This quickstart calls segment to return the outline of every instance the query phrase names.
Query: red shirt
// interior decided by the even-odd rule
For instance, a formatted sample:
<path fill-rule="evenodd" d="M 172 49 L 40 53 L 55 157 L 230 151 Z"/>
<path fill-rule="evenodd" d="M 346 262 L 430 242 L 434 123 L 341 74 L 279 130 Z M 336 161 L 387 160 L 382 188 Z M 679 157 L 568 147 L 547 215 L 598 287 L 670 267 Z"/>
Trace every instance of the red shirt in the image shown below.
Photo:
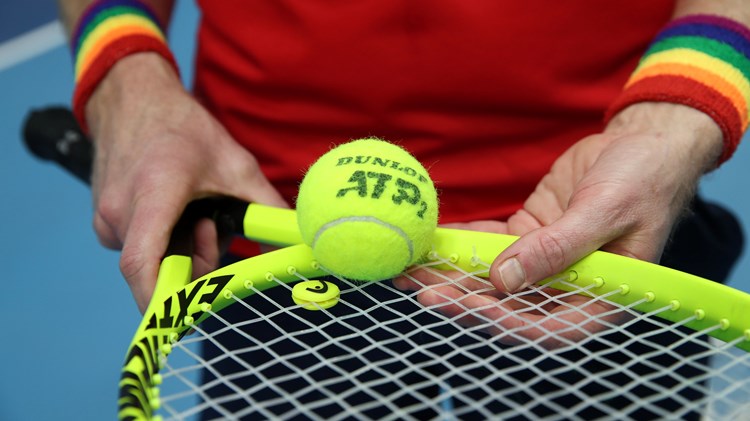
<path fill-rule="evenodd" d="M 669 20 L 675 1 L 657 0 L 625 0 L 612 2 L 517 0 L 369 0 L 347 1 L 296 0 L 201 0 L 203 17 L 200 28 L 195 93 L 237 139 L 255 155 L 268 177 L 292 204 L 304 170 L 333 144 L 365 136 L 377 136 L 399 143 L 415 154 L 429 170 L 439 190 L 442 222 L 481 219 L 505 219 L 520 207 L 558 156 L 581 137 L 601 131 L 603 112 L 618 93 L 655 33 Z"/>

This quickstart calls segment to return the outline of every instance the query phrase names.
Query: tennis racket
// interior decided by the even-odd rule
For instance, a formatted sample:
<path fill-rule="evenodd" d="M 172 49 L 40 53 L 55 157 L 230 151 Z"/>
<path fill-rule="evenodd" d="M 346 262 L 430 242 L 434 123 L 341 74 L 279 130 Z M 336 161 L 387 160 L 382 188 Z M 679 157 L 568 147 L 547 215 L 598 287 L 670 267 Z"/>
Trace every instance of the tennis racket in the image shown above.
<path fill-rule="evenodd" d="M 159 273 L 155 292 L 127 352 L 119 386 L 119 417 L 124 420 L 159 419 L 605 419 L 750 419 L 750 295 L 718 283 L 653 264 L 603 252 L 592 253 L 557 276 L 515 294 L 500 294 L 485 280 L 490 261 L 516 239 L 512 236 L 438 228 L 432 250 L 422 263 L 404 272 L 397 281 L 361 283 L 336 276 L 319 267 L 298 234 L 295 212 L 225 199 L 213 199 L 192 203 L 177 226 Z M 191 242 L 182 234 L 197 217 L 212 217 L 223 230 L 230 230 L 256 241 L 278 245 L 281 249 L 227 265 L 197 279 L 192 278 L 190 257 L 184 249 Z M 53 151 L 43 154 L 88 181 L 92 155 L 89 144 L 70 118 L 55 131 L 45 112 L 32 113 L 26 124 L 25 137 L 32 151 Z"/>

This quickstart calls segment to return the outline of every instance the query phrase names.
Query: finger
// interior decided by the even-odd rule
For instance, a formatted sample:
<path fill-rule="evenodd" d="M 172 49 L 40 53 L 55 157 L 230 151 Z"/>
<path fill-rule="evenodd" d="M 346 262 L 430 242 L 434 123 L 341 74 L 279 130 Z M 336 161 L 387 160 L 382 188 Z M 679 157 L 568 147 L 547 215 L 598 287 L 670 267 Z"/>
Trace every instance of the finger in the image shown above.
<path fill-rule="evenodd" d="M 232 146 L 227 148 L 233 157 L 225 162 L 231 163 L 232 168 L 223 174 L 225 178 L 222 181 L 220 187 L 223 191 L 227 190 L 230 195 L 249 202 L 254 202 L 271 206 L 289 208 L 290 206 L 278 191 L 270 182 L 261 169 L 256 159 L 247 150 L 240 148 L 236 142 L 232 141 Z"/>
<path fill-rule="evenodd" d="M 426 287 L 442 285 L 450 285 L 459 289 L 465 292 L 474 291 L 488 292 L 496 289 L 489 281 L 469 275 L 460 271 L 445 271 L 427 268 L 421 268 L 419 269 L 410 271 L 394 279 L 393 283 L 398 289 L 416 291 Z"/>
<path fill-rule="evenodd" d="M 620 314 L 612 311 L 613 307 L 603 302 L 595 301 L 583 296 L 573 295 L 554 300 L 547 297 L 538 305 L 532 304 L 535 300 L 519 302 L 512 296 L 501 298 L 480 294 L 467 294 L 455 288 L 443 286 L 423 290 L 418 297 L 421 304 L 439 311 L 446 316 L 467 327 L 479 327 L 502 342 L 511 345 L 523 343 L 535 342 L 548 349 L 556 348 L 565 344 L 579 341 L 618 322 L 621 318 Z"/>
<path fill-rule="evenodd" d="M 448 287 L 437 287 L 424 290 L 417 298 L 422 305 L 435 309 L 463 326 L 479 328 L 505 344 L 512 345 L 531 342 L 540 342 L 551 349 L 558 346 L 559 342 L 549 340 L 549 335 L 545 328 L 540 328 L 538 316 L 515 311 L 504 306 L 505 301 L 494 297 L 478 294 L 466 294 L 454 288 Z"/>
<path fill-rule="evenodd" d="M 529 212 L 525 209 L 521 209 L 508 219 L 508 228 L 509 234 L 521 236 L 544 225 Z"/>
<path fill-rule="evenodd" d="M 99 242 L 105 247 L 114 250 L 118 250 L 122 248 L 122 242 L 116 232 L 115 223 L 109 221 L 113 221 L 116 217 L 105 217 L 100 209 L 97 208 L 94 213 L 93 222 L 93 226 Z"/>
<path fill-rule="evenodd" d="M 476 316 L 482 314 L 482 308 L 497 306 L 498 300 L 494 298 L 475 294 L 469 294 L 453 286 L 436 286 L 423 289 L 418 295 L 418 301 L 424 306 L 438 311 L 447 317 L 455 320 L 463 326 L 468 327 L 480 326 L 489 322 L 483 317 Z M 495 323 L 493 319 L 490 323 Z"/>
<path fill-rule="evenodd" d="M 568 207 L 568 201 L 573 193 L 572 187 L 576 185 L 578 180 L 572 180 L 573 174 L 561 170 L 558 162 L 552 169 L 550 173 L 544 176 L 533 192 L 524 203 L 523 210 L 519 215 L 524 221 L 524 225 L 537 223 L 541 225 L 548 225 L 559 219 Z"/>
<path fill-rule="evenodd" d="M 215 269 L 219 264 L 220 254 L 218 234 L 214 222 L 209 219 L 202 219 L 196 223 L 193 236 L 194 245 L 193 258 L 193 277 L 197 278 L 206 274 Z"/>
<path fill-rule="evenodd" d="M 600 249 L 604 251 L 654 263 L 659 262 L 668 239 L 671 226 L 667 225 L 663 225 L 660 229 L 652 229 L 632 234 L 626 237 L 604 244 Z"/>
<path fill-rule="evenodd" d="M 94 207 L 93 226 L 100 243 L 104 246 L 111 249 L 117 250 L 122 249 L 125 232 L 123 228 L 129 219 L 130 206 L 124 198 L 123 191 L 119 186 L 108 186 L 103 190 L 94 195 Z"/>
<path fill-rule="evenodd" d="M 608 226 L 607 221 L 571 208 L 565 215 L 550 225 L 532 230 L 521 237 L 497 257 L 491 266 L 490 279 L 495 286 L 503 291 L 514 292 L 561 272 L 581 258 L 599 248 L 621 234 L 612 226 Z"/>
<path fill-rule="evenodd" d="M 134 203 L 132 218 L 129 222 L 120 260 L 120 269 L 129 286 L 141 312 L 145 311 L 153 293 L 161 261 L 167 248 L 171 232 L 188 200 L 184 194 L 179 194 L 168 201 L 163 198 L 144 198 Z"/>
<path fill-rule="evenodd" d="M 426 286 L 431 285 L 438 285 L 447 283 L 450 280 L 445 272 L 434 273 L 423 269 L 416 269 L 400 275 L 392 280 L 392 284 L 397 288 L 406 291 L 417 291 Z"/>
<path fill-rule="evenodd" d="M 445 271 L 427 268 L 411 269 L 408 274 L 397 277 L 393 281 L 394 286 L 403 290 L 411 290 L 415 291 L 427 285 L 435 285 L 448 283 L 459 284 L 465 289 L 474 291 L 495 288 L 488 281 L 474 277 L 460 271 Z M 478 220 L 480 221 L 460 222 L 448 223 L 440 226 L 444 228 L 458 229 L 483 232 L 508 234 L 508 225 L 503 222 L 492 220 Z"/>
<path fill-rule="evenodd" d="M 493 233 L 508 234 L 508 224 L 504 222 L 493 220 L 477 220 L 479 221 L 461 222 L 442 224 L 441 227 L 454 229 L 458 229 L 474 231 Z"/>

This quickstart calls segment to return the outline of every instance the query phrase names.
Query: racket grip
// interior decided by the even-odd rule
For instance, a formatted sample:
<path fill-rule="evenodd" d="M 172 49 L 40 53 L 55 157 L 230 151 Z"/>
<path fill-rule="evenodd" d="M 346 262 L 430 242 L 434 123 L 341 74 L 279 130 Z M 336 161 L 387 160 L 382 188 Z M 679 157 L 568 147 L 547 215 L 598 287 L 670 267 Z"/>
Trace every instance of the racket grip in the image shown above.
<path fill-rule="evenodd" d="M 43 160 L 55 162 L 84 183 L 90 186 L 94 154 L 94 145 L 81 129 L 70 109 L 63 107 L 50 107 L 31 111 L 24 122 L 23 131 L 24 143 L 33 155 Z M 192 228 L 199 219 L 206 218 L 214 219 L 219 235 L 243 234 L 243 222 L 248 203 L 234 198 L 224 197 L 215 197 L 197 200 L 189 204 L 174 229 L 172 239 L 167 251 L 167 255 L 175 254 L 190 255 Z"/>

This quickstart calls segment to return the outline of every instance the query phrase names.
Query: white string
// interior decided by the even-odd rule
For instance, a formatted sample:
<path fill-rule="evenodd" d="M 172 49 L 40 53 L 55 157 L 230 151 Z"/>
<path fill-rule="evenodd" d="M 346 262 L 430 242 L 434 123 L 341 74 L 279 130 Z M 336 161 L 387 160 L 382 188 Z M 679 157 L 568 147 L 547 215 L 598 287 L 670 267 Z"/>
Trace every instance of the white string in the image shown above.
<path fill-rule="evenodd" d="M 339 278 L 330 279 L 341 287 L 340 302 L 332 308 L 313 312 L 273 300 L 266 292 L 255 290 L 252 298 L 245 301 L 233 296 L 247 317 L 233 324 L 220 313 L 210 313 L 223 326 L 211 332 L 195 325 L 195 334 L 175 344 L 163 374 L 164 382 L 181 383 L 183 389 L 161 397 L 163 415 L 171 419 L 189 419 L 210 408 L 223 419 L 257 418 L 284 419 L 299 415 L 313 419 L 371 418 L 378 411 L 378 419 L 411 419 L 429 412 L 436 419 L 486 418 L 553 419 L 583 419 L 584 412 L 614 419 L 634 418 L 642 409 L 655 418 L 679 418 L 696 411 L 712 417 L 739 417 L 750 399 L 750 380 L 731 375 L 739 369 L 750 370 L 750 354 L 733 348 L 743 337 L 729 343 L 704 341 L 705 334 L 721 326 L 713 326 L 698 332 L 686 333 L 680 328 L 695 317 L 670 324 L 654 316 L 671 308 L 667 306 L 644 314 L 632 309 L 644 300 L 597 314 L 586 310 L 604 303 L 619 290 L 597 296 L 591 286 L 571 292 L 551 293 L 544 284 L 507 297 L 494 291 L 490 283 L 476 276 L 490 267 L 480 261 L 475 272 L 462 274 L 458 281 L 431 268 L 436 264 L 456 267 L 447 259 L 421 266 L 468 295 L 491 294 L 499 299 L 480 308 L 468 308 L 464 298 L 457 299 L 438 293 L 445 302 L 429 308 L 419 304 L 417 291 L 401 291 L 386 283 L 359 283 Z M 467 314 L 441 316 L 440 310 L 453 305 L 474 316 L 473 326 L 462 326 Z M 511 303 L 518 308 L 493 319 L 482 312 Z M 565 302 L 577 293 L 593 297 L 577 307 Z M 220 354 L 206 359 L 196 350 L 201 346 L 213 346 Z M 229 373 L 219 372 L 216 365 L 230 361 L 242 370 Z M 720 357 L 727 361 L 708 370 L 700 360 Z M 678 338 L 665 347 L 652 341 L 666 333 Z M 231 334 L 245 342 L 230 348 L 221 339 Z M 682 354 L 684 346 L 697 343 L 701 350 L 689 357 Z M 200 369 L 212 374 L 214 378 L 201 384 L 195 377 Z M 262 341 L 253 334 L 260 329 L 279 332 Z M 694 390 L 704 398 L 694 400 L 681 396 L 681 390 Z M 544 316 L 540 322 L 522 319 L 522 315 L 531 311 Z M 666 398 L 675 402 L 677 409 L 664 409 L 657 405 Z M 650 325 L 653 331 L 640 334 L 631 332 L 632 327 Z M 232 392 L 227 396 L 210 396 L 219 385 Z M 552 331 L 544 326 L 545 320 L 557 320 L 561 327 Z M 231 402 L 242 402 L 242 408 L 232 413 L 224 407 Z M 404 277 L 434 292 L 411 272 Z M 176 365 L 178 351 L 193 362 Z M 263 301 L 273 309 L 263 313 L 254 302 Z M 607 402 L 620 397 L 625 403 L 615 409 Z M 696 374 L 688 378 L 679 376 L 678 370 L 694 370 Z M 532 341 L 524 334 L 533 330 L 542 334 Z M 247 360 L 258 351 L 267 361 Z M 310 357 L 312 362 L 303 368 L 296 361 Z M 499 330 L 499 324 L 514 322 L 518 326 Z M 672 366 L 661 366 L 657 358 L 670 359 Z M 257 383 L 245 388 L 242 382 L 257 377 Z M 556 340 L 559 346 L 548 350 L 547 340 Z M 583 319 L 574 324 L 562 318 L 573 316 Z M 294 380 L 299 386 L 291 390 L 283 386 Z M 603 331 L 592 334 L 587 326 L 598 326 Z M 330 406 L 338 409 L 324 416 L 320 413 Z M 549 281 L 574 287 L 562 278 Z M 403 305 L 409 306 L 408 316 L 397 310 Z M 644 353 L 634 353 L 635 345 L 644 345 Z M 552 390 L 542 395 L 538 391 L 546 384 Z M 283 369 L 284 375 L 268 375 L 275 369 Z M 619 322 L 607 320 L 621 314 L 625 317 Z M 273 395 L 263 401 L 259 397 L 262 392 Z M 307 343 L 312 334 L 317 335 L 315 344 Z M 583 336 L 580 340 L 569 339 L 573 333 Z M 463 281 L 481 288 L 472 291 Z M 646 388 L 655 390 L 652 395 L 642 393 Z M 292 288 L 277 280 L 286 291 Z M 555 314 L 545 308 L 557 306 Z M 667 380 L 670 388 L 660 385 Z M 589 392 L 596 385 L 596 395 Z M 502 342 L 519 342 L 511 346 Z"/>

